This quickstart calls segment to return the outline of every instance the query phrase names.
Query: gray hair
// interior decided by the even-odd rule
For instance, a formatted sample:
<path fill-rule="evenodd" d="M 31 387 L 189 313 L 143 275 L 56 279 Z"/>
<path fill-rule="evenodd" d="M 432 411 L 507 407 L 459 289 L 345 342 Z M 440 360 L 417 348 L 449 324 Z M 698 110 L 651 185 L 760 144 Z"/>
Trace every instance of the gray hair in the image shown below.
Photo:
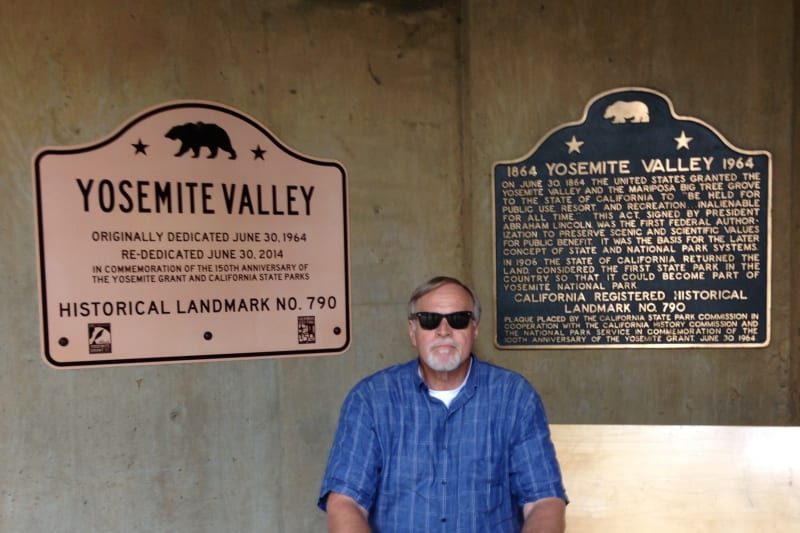
<path fill-rule="evenodd" d="M 463 288 L 470 296 L 473 302 L 472 315 L 472 319 L 476 322 L 480 321 L 481 309 L 480 301 L 477 296 L 471 288 L 456 278 L 445 276 L 437 276 L 419 285 L 413 292 L 408 303 L 408 315 L 409 319 L 413 319 L 416 311 L 416 303 L 420 298 L 444 285 L 453 284 Z"/>

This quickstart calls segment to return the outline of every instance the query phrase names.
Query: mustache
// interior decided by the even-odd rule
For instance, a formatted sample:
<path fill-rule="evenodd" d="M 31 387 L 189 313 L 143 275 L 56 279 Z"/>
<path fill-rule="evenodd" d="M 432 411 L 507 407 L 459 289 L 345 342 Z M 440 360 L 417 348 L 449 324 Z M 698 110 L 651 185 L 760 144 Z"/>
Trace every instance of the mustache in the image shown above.
<path fill-rule="evenodd" d="M 436 340 L 430 343 L 428 346 L 429 349 L 433 349 L 444 346 L 454 348 L 458 348 L 458 344 L 454 340 L 450 339 L 439 339 L 441 340 Z"/>

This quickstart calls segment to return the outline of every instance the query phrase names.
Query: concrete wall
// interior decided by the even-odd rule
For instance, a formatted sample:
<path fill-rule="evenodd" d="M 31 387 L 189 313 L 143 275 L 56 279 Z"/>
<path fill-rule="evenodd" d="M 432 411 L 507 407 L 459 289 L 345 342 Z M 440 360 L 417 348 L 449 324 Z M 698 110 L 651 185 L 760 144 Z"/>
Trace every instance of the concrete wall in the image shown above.
<path fill-rule="evenodd" d="M 490 320 L 477 349 L 486 358 L 524 372 L 543 394 L 553 421 L 579 423 L 798 424 L 797 295 L 797 212 L 792 210 L 793 130 L 799 129 L 794 111 L 796 31 L 793 1 L 614 2 L 510 2 L 205 1 L 70 2 L 0 0 L 0 297 L 0 530 L 9 532 L 324 531 L 324 516 L 313 507 L 342 397 L 357 378 L 413 356 L 403 325 L 408 292 L 427 276 L 446 272 L 472 281 L 492 313 L 491 165 L 494 161 L 521 156 L 553 127 L 578 119 L 591 96 L 616 86 L 649 86 L 670 96 L 678 112 L 707 120 L 739 147 L 772 151 L 774 170 L 772 344 L 764 349 L 700 350 L 499 351 L 493 348 Z M 350 352 L 337 357 L 57 371 L 40 361 L 30 157 L 42 146 L 83 144 L 107 135 L 133 114 L 159 103 L 180 98 L 214 99 L 257 118 L 291 147 L 314 156 L 339 160 L 349 170 L 353 339 Z"/>

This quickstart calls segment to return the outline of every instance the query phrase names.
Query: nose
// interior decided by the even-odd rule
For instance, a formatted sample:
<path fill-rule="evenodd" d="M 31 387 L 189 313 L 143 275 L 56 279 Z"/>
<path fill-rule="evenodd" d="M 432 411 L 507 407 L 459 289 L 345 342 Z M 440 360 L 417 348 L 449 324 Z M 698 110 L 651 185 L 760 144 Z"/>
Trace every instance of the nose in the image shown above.
<path fill-rule="evenodd" d="M 437 336 L 449 336 L 452 334 L 452 330 L 446 318 L 443 317 L 440 322 L 436 329 Z"/>

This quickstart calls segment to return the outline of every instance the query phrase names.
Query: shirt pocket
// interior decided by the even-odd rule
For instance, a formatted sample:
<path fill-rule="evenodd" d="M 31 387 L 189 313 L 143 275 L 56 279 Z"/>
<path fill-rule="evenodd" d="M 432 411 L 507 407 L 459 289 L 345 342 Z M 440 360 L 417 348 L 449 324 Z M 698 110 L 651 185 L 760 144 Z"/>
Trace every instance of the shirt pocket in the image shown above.
<path fill-rule="evenodd" d="M 477 510 L 482 512 L 491 513 L 495 512 L 500 507 L 501 507 L 506 496 L 507 489 L 500 478 L 485 478 L 483 479 L 477 479 L 475 483 L 475 488 L 477 497 L 476 506 Z"/>
<path fill-rule="evenodd" d="M 489 457 L 484 458 L 475 458 L 470 468 L 471 474 L 470 490 L 474 492 L 475 511 L 485 523 L 498 524 L 514 519 L 513 505 L 511 501 L 510 484 L 501 460 L 497 457 L 494 461 Z"/>
<path fill-rule="evenodd" d="M 383 473 L 384 482 L 382 483 L 381 490 L 384 494 L 396 495 L 402 498 L 414 497 L 429 500 L 434 487 L 435 476 L 432 462 L 428 451 L 422 447 L 417 447 L 404 452 L 400 452 L 391 462 Z"/>

